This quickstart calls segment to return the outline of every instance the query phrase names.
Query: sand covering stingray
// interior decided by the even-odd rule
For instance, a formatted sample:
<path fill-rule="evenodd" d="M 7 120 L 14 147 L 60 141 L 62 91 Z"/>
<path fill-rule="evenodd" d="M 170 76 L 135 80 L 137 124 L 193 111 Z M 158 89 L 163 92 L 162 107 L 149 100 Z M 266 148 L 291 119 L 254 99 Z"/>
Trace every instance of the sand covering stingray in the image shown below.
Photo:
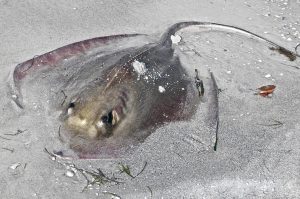
<path fill-rule="evenodd" d="M 185 142 L 198 148 L 211 149 L 216 145 L 216 133 L 218 126 L 218 89 L 212 74 L 208 71 L 209 67 L 214 74 L 222 89 L 227 92 L 232 89 L 237 96 L 253 95 L 251 90 L 261 85 L 251 85 L 251 78 L 260 78 L 263 86 L 266 77 L 259 77 L 259 71 L 248 66 L 251 60 L 244 59 L 245 63 L 241 63 L 239 57 L 231 57 L 230 52 L 237 52 L 241 56 L 248 53 L 252 53 L 259 57 L 257 62 L 266 57 L 271 61 L 265 65 L 271 69 L 277 67 L 298 71 L 296 64 L 298 55 L 264 38 L 239 28 L 220 24 L 197 22 L 182 22 L 174 25 L 163 34 L 161 38 L 139 34 L 129 35 L 120 35 L 96 38 L 72 44 L 34 58 L 18 65 L 13 74 L 14 85 L 12 91 L 12 96 L 17 105 L 22 109 L 37 112 L 45 118 L 45 124 L 59 129 L 57 138 L 81 158 L 118 157 L 129 153 L 132 147 L 142 142 L 153 132 L 158 128 L 163 128 L 171 122 L 182 121 L 187 121 L 188 126 L 184 125 L 189 133 L 182 132 Z M 227 76 L 215 68 L 228 68 L 228 75 L 237 65 L 242 69 L 233 74 L 241 87 L 231 88 L 230 80 L 226 81 L 220 81 Z M 210 41 L 210 38 L 222 38 L 222 43 Z M 57 149 L 61 155 L 67 154 L 66 150 Z M 211 52 L 218 56 L 211 57 Z M 286 65 L 280 65 L 283 60 Z M 252 44 L 246 46 L 245 42 Z"/>

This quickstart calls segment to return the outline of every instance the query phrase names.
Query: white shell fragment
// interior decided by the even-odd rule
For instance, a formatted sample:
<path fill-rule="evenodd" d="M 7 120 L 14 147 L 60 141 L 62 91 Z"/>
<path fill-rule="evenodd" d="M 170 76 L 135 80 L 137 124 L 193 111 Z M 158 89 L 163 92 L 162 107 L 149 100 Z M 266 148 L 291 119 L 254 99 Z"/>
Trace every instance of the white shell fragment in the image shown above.
<path fill-rule="evenodd" d="M 271 76 L 272 75 L 268 74 L 264 76 L 267 78 L 270 78 Z"/>
<path fill-rule="evenodd" d="M 145 63 L 137 61 L 136 59 L 132 64 L 133 67 L 136 72 L 140 75 L 142 75 L 146 73 L 147 71 L 147 67 L 146 69 Z"/>
<path fill-rule="evenodd" d="M 181 37 L 178 35 L 171 35 L 171 40 L 173 44 L 177 44 L 181 41 Z"/>
<path fill-rule="evenodd" d="M 20 166 L 22 164 L 18 163 L 13 163 L 15 164 L 12 164 L 9 168 L 13 170 L 14 170 Z"/>
<path fill-rule="evenodd" d="M 164 93 L 166 91 L 164 87 L 160 86 L 159 85 L 158 89 L 160 93 Z"/>
<path fill-rule="evenodd" d="M 72 177 L 74 176 L 74 172 L 69 170 L 65 173 L 66 176 L 71 178 Z"/>

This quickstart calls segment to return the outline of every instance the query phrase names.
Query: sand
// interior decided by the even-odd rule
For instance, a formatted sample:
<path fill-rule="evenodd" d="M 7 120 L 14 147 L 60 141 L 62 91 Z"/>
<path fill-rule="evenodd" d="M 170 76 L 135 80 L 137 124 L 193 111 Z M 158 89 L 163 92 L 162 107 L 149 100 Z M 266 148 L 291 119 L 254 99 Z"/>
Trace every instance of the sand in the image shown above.
<path fill-rule="evenodd" d="M 42 113 L 37 105 L 36 112 L 20 111 L 11 100 L 8 86 L 11 81 L 11 73 L 17 64 L 31 58 L 70 43 L 99 36 L 127 33 L 140 33 L 153 34 L 155 38 L 163 33 L 168 26 L 180 21 L 209 21 L 238 26 L 265 37 L 292 50 L 300 41 L 300 1 L 262 1 L 258 2 L 244 1 L 171 1 L 133 1 L 129 2 L 109 1 L 79 1 L 0 1 L 0 36 L 1 40 L 0 51 L 1 60 L 0 89 L 1 121 L 0 136 L 0 198 L 7 198 L 152 198 L 300 198 L 300 120 L 300 89 L 299 70 L 294 67 L 300 66 L 299 58 L 292 63 L 285 57 L 269 50 L 265 44 L 239 34 L 210 31 L 199 32 L 189 28 L 178 33 L 182 39 L 174 48 L 186 67 L 193 66 L 206 74 L 208 67 L 213 72 L 221 92 L 219 96 L 220 118 L 219 141 L 217 151 L 213 151 L 211 146 L 214 136 L 205 129 L 205 120 L 209 113 L 209 106 L 204 104 L 193 121 L 169 124 L 153 133 L 136 151 L 133 155 L 120 160 L 62 160 L 58 158 L 54 160 L 44 151 L 45 147 L 52 149 L 57 143 L 57 126 L 52 126 L 47 122 L 48 116 Z M 105 174 L 122 178 L 120 184 L 109 183 L 99 186 L 92 186 L 83 192 L 86 182 L 80 171 L 72 169 L 72 164 L 89 171 L 100 167 Z M 254 94 L 257 87 L 272 84 L 277 86 L 273 95 L 268 99 Z M 119 172 L 119 163 L 129 165 L 133 176 L 140 172 L 146 162 L 146 166 L 142 173 L 134 179 L 127 175 Z M 202 56 L 196 56 L 194 51 L 198 52 Z"/>

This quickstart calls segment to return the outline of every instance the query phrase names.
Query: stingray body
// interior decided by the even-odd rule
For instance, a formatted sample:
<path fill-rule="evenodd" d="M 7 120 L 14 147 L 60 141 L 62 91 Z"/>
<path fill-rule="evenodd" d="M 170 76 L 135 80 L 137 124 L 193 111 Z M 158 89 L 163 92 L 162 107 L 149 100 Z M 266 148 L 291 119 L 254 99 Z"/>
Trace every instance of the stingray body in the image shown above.
<path fill-rule="evenodd" d="M 167 122 L 191 118 L 199 101 L 194 80 L 182 67 L 178 58 L 174 56 L 172 48 L 166 47 L 146 40 L 144 35 L 118 35 L 114 36 L 93 39 L 69 45 L 32 59 L 17 66 L 14 72 L 14 81 L 18 92 L 16 100 L 20 107 L 26 109 L 26 99 L 30 92 L 24 85 L 30 87 L 36 92 L 33 85 L 38 83 L 38 89 L 45 92 L 46 100 L 50 99 L 51 109 L 58 109 L 62 112 L 59 118 L 62 126 L 61 130 L 63 138 L 70 144 L 70 148 L 76 152 L 81 158 L 94 158 L 100 156 L 119 156 L 129 147 L 143 141 L 156 128 Z M 41 89 L 44 81 L 46 85 L 51 85 L 52 92 L 47 89 Z M 125 45 L 124 49 L 111 51 L 113 47 Z M 131 47 L 132 43 L 137 46 Z"/>
<path fill-rule="evenodd" d="M 171 36 L 183 28 L 191 26 L 219 27 L 240 32 L 265 42 L 280 53 L 285 54 L 293 61 L 298 55 L 264 38 L 242 29 L 221 24 L 198 22 L 182 22 L 172 26 L 157 40 L 145 35 L 134 34 L 130 35 L 118 35 L 91 39 L 72 44 L 34 58 L 18 65 L 15 69 L 13 75 L 15 89 L 14 100 L 21 108 L 26 109 L 26 99 L 38 91 L 40 96 L 45 96 L 46 106 L 61 112 L 60 117 L 56 119 L 61 123 L 63 135 L 69 146 L 80 158 L 95 158 L 103 155 L 114 156 L 123 153 L 132 146 L 145 140 L 158 127 L 168 122 L 191 119 L 200 103 L 199 92 L 199 84 L 194 80 L 199 80 L 198 75 L 194 76 L 192 65 L 190 71 L 182 65 L 179 57 L 175 55 Z M 214 113 L 213 117 L 214 123 L 218 122 L 217 110 L 210 110 Z M 216 83 L 213 96 L 216 99 Z M 216 104 L 213 108 L 218 109 Z"/>
<path fill-rule="evenodd" d="M 191 118 L 195 110 L 198 103 L 196 96 L 197 92 L 193 80 L 183 69 L 179 60 L 173 57 L 172 52 L 153 45 L 147 45 L 121 58 L 118 62 L 105 70 L 100 74 L 98 79 L 84 87 L 81 92 L 72 97 L 71 101 L 66 104 L 65 113 L 62 117 L 65 129 L 72 134 L 71 148 L 83 154 L 99 154 L 99 152 L 114 153 L 119 150 L 143 141 L 155 128 L 167 122 Z M 88 141 L 89 145 L 81 144 Z"/>

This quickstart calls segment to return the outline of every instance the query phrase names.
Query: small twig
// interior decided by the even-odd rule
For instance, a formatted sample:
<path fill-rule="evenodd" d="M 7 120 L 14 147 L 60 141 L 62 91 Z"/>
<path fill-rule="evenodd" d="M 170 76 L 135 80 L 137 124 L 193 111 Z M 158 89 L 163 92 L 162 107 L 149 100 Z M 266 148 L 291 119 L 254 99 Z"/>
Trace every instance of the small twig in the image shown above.
<path fill-rule="evenodd" d="M 50 159 L 56 160 L 57 157 L 58 156 L 53 153 L 49 152 L 47 148 L 44 148 L 44 151 L 52 158 Z"/>
<path fill-rule="evenodd" d="M 98 177 L 99 176 L 101 176 L 105 179 L 110 182 L 113 182 L 118 184 L 122 182 L 117 181 L 114 177 L 112 178 L 107 177 L 100 169 L 99 167 L 97 170 L 97 173 L 93 172 L 95 173 L 92 173 Z"/>
<path fill-rule="evenodd" d="M 23 130 L 18 129 L 16 133 L 8 133 L 3 135 L 6 135 L 15 136 L 25 132 L 26 130 L 27 132 L 27 129 Z"/>
<path fill-rule="evenodd" d="M 4 137 L 0 135 L 0 139 L 1 138 L 5 140 L 11 140 L 11 139 Z"/>
<path fill-rule="evenodd" d="M 222 89 L 218 88 L 218 94 L 219 94 L 225 91 L 227 89 Z"/>
<path fill-rule="evenodd" d="M 215 137 L 216 135 L 214 146 L 214 151 L 217 151 L 218 139 L 219 123 L 219 106 L 218 102 L 219 90 L 214 76 L 212 72 L 210 72 L 212 81 L 213 83 L 213 88 L 214 86 L 213 90 L 216 92 L 214 92 L 216 104 L 216 128 L 215 135 L 216 133 Z"/>
<path fill-rule="evenodd" d="M 130 169 L 128 165 L 126 165 L 119 163 L 120 168 L 118 169 L 120 169 L 120 173 L 125 173 L 132 178 L 134 178 L 134 177 L 131 173 Z"/>
<path fill-rule="evenodd" d="M 195 69 L 195 79 L 196 89 L 197 87 L 199 97 L 202 97 L 204 94 L 204 88 L 203 81 L 199 78 L 199 74 L 197 69 Z"/>
<path fill-rule="evenodd" d="M 118 181 L 114 178 L 115 177 L 111 178 L 107 176 L 98 168 L 97 171 L 88 171 L 81 168 L 79 168 L 73 164 L 71 167 L 72 167 L 78 171 L 83 175 L 86 180 L 87 184 L 83 189 L 82 192 L 84 192 L 90 186 L 94 185 L 98 185 L 98 186 L 102 185 L 106 183 L 110 183 L 113 182 L 117 184 L 123 183 L 119 181 Z M 88 174 L 91 178 L 91 179 L 87 176 Z"/>
<path fill-rule="evenodd" d="M 2 149 L 9 151 L 12 153 L 14 152 L 14 149 L 6 148 L 7 147 L 2 147 Z"/>
<path fill-rule="evenodd" d="M 117 194 L 105 191 L 101 192 L 104 194 L 108 194 L 116 198 L 120 199 L 122 198 L 118 195 Z"/>
<path fill-rule="evenodd" d="M 218 137 L 216 135 L 216 138 L 214 146 L 214 151 L 217 151 Z"/>
<path fill-rule="evenodd" d="M 63 90 L 60 91 L 63 93 L 64 97 L 63 102 L 62 100 L 61 106 L 63 106 L 63 103 L 64 105 L 66 98 L 67 100 L 67 96 Z"/>
<path fill-rule="evenodd" d="M 89 179 L 86 175 L 86 171 L 83 169 L 77 167 L 73 164 L 71 165 L 67 165 L 75 169 L 77 170 L 75 171 L 79 171 L 86 180 L 87 184 L 82 190 L 83 193 L 87 188 L 89 186 L 92 184 L 91 180 L 89 180 Z M 61 165 L 66 166 L 65 164 L 60 162 L 56 160 L 57 156 L 58 158 L 59 156 L 53 153 L 49 152 L 50 151 L 46 148 L 44 148 L 44 151 L 50 156 L 52 160 L 54 160 Z"/>
<path fill-rule="evenodd" d="M 277 120 L 272 120 L 276 123 L 273 125 L 278 125 L 282 126 L 284 124 L 282 122 Z"/>
<path fill-rule="evenodd" d="M 274 122 L 275 123 L 267 124 L 258 124 L 258 125 L 270 127 L 281 127 L 284 123 L 281 122 L 277 120 L 273 120 Z"/>
<path fill-rule="evenodd" d="M 75 169 L 77 170 L 75 171 L 79 171 L 86 180 L 87 184 L 82 190 L 83 193 L 87 188 L 89 186 L 93 184 L 91 180 L 87 177 L 86 173 L 88 172 L 83 169 L 79 168 L 73 164 L 71 165 L 67 165 Z M 59 156 L 53 153 L 49 152 L 50 151 L 46 148 L 44 148 L 44 151 L 50 156 L 52 160 L 54 160 L 61 165 L 66 166 L 65 164 L 60 162 L 56 160 L 57 156 L 58 158 Z"/>
<path fill-rule="evenodd" d="M 132 174 L 128 165 L 126 165 L 119 163 L 119 166 L 121 166 L 120 171 L 120 173 L 125 173 L 133 179 L 140 175 L 145 169 L 147 165 L 147 162 L 145 162 L 143 167 L 139 173 L 137 173 L 134 177 Z"/>
<path fill-rule="evenodd" d="M 147 162 L 146 160 L 142 169 L 134 178 L 140 175 L 145 169 L 148 163 Z"/>
<path fill-rule="evenodd" d="M 153 197 L 153 193 L 152 189 L 148 186 L 146 186 L 150 192 L 150 197 L 152 198 Z"/>
<path fill-rule="evenodd" d="M 73 163 L 72 167 L 81 173 L 82 175 L 85 179 L 87 184 L 86 185 L 82 190 L 81 192 L 85 192 L 83 191 L 87 190 L 88 186 L 90 186 L 91 182 L 87 176 L 86 175 L 84 170 L 79 168 L 77 168 Z"/>
<path fill-rule="evenodd" d="M 297 51 L 296 53 L 292 52 L 291 51 L 279 46 L 277 47 L 269 47 L 269 49 L 273 51 L 277 51 L 278 53 L 283 55 L 287 57 L 290 61 L 292 61 L 296 60 L 296 57 L 300 55 L 297 54 Z"/>
<path fill-rule="evenodd" d="M 82 190 L 83 193 L 89 186 L 98 185 L 98 186 L 102 185 L 106 183 L 115 183 L 117 184 L 124 183 L 119 181 L 113 176 L 114 177 L 109 177 L 103 173 L 101 169 L 99 168 L 96 170 L 89 171 L 78 167 L 74 164 L 67 164 L 59 161 L 56 159 L 61 157 L 61 156 L 54 153 L 48 152 L 50 151 L 46 148 L 44 148 L 44 151 L 54 160 L 61 165 L 70 167 L 81 173 L 82 175 L 85 179 L 87 184 L 86 185 Z"/>
<path fill-rule="evenodd" d="M 192 49 L 192 50 L 197 56 L 202 57 L 201 54 L 194 49 Z"/>
<path fill-rule="evenodd" d="M 181 158 L 182 158 L 184 157 L 180 154 L 176 152 L 173 152 Z"/>
<path fill-rule="evenodd" d="M 61 136 L 61 124 L 58 129 L 58 137 L 61 142 L 65 142 Z"/>
<path fill-rule="evenodd" d="M 296 55 L 298 55 L 297 50 L 300 45 L 300 43 L 295 46 L 295 51 Z"/>

